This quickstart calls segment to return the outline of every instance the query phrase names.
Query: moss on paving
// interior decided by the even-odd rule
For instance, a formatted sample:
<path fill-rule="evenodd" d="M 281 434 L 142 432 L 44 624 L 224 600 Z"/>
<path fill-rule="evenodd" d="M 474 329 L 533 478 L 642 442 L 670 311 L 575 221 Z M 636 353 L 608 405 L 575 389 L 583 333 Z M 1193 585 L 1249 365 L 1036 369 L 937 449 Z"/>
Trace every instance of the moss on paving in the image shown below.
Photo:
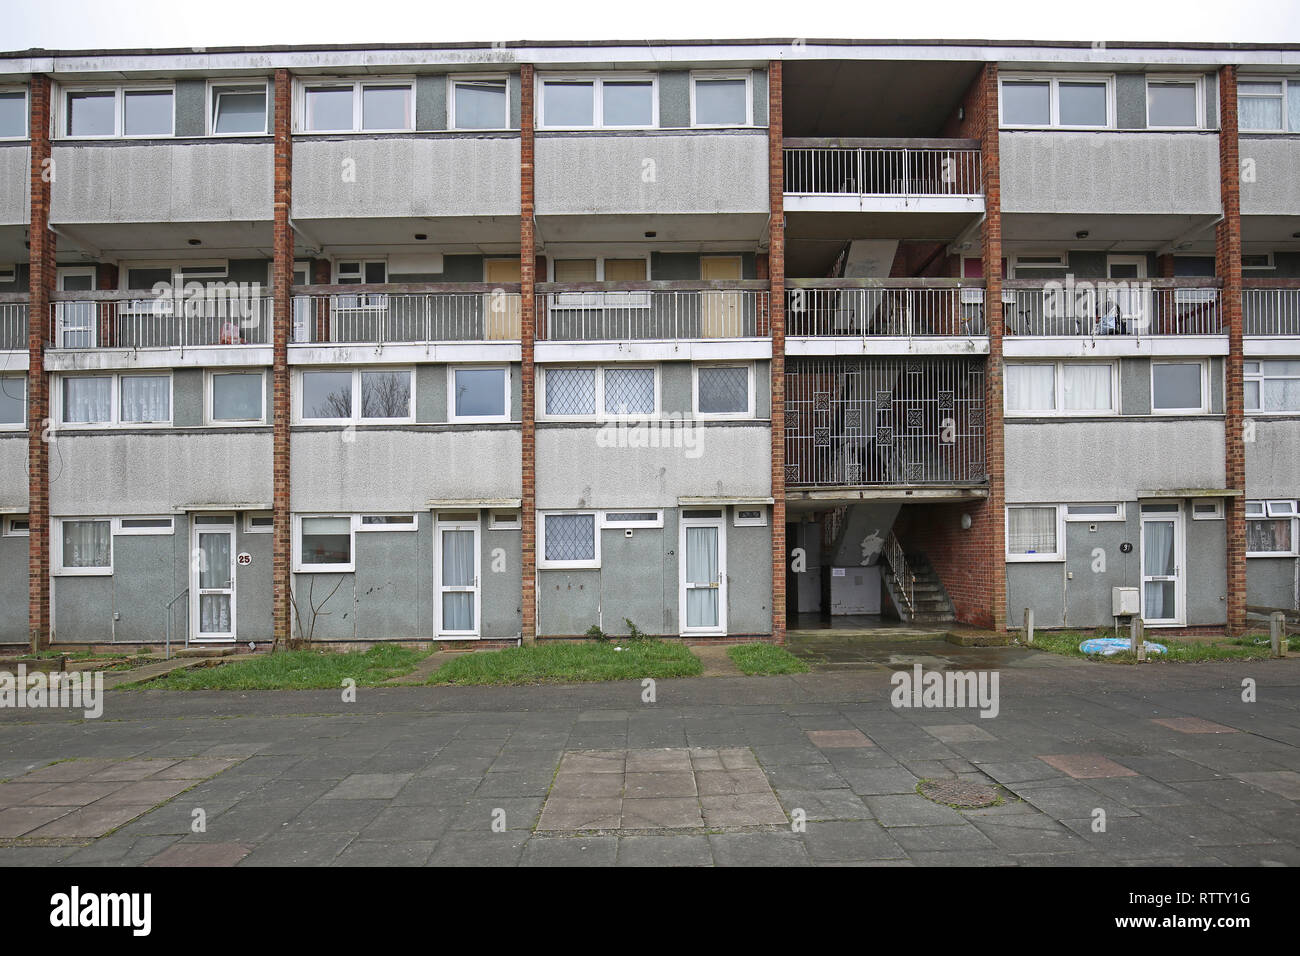
<path fill-rule="evenodd" d="M 212 666 L 201 666 L 175 671 L 139 685 L 139 689 L 203 690 L 263 690 L 340 688 L 345 679 L 351 678 L 359 686 L 372 686 L 409 672 L 431 652 L 381 644 L 362 652 L 341 653 L 325 650 L 285 651 L 245 658 L 221 658 Z"/>
<path fill-rule="evenodd" d="M 516 685 L 698 676 L 704 670 L 701 661 L 683 644 L 648 639 L 586 643 L 559 643 L 524 646 L 497 651 L 469 653 L 453 657 L 431 676 L 430 684 L 485 685 Z"/>
<path fill-rule="evenodd" d="M 765 643 L 751 643 L 732 646 L 727 651 L 728 656 L 746 676 L 764 675 L 772 675 L 809 672 L 809 665 L 781 647 Z"/>

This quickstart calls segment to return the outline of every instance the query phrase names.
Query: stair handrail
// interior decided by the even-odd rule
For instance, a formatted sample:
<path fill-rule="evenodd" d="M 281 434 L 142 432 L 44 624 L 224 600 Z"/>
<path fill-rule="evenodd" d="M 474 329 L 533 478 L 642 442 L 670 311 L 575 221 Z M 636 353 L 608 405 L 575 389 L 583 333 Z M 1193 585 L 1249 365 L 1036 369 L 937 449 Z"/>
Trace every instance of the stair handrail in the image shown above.
<path fill-rule="evenodd" d="M 916 575 L 908 565 L 901 544 L 891 529 L 886 540 L 886 557 L 898 591 L 906 604 L 909 615 L 914 617 L 916 613 L 914 591 Z"/>

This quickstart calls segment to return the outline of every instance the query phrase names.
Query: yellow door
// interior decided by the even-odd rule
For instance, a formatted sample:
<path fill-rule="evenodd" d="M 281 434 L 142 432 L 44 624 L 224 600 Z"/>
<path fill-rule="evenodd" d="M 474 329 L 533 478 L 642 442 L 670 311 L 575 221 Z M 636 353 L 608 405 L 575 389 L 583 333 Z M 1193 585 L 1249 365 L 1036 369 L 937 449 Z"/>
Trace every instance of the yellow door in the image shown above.
<path fill-rule="evenodd" d="M 485 338 L 492 340 L 520 340 L 521 297 L 519 293 L 494 290 L 484 297 Z M 486 279 L 487 283 L 519 283 L 521 279 L 521 262 L 517 259 L 491 259 L 486 261 Z"/>
<path fill-rule="evenodd" d="M 701 335 L 706 338 L 739 336 L 742 331 L 742 307 L 741 294 L 737 292 L 717 292 L 707 291 L 702 293 L 702 312 Z M 705 280 L 729 281 L 741 279 L 741 258 L 737 256 L 701 257 L 701 277 Z"/>

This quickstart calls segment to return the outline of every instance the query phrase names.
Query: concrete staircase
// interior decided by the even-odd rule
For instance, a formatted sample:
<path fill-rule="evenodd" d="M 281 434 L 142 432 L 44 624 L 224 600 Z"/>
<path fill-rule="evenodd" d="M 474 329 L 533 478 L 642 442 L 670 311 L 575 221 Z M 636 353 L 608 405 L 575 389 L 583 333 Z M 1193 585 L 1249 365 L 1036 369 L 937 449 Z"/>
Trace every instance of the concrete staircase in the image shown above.
<path fill-rule="evenodd" d="M 903 621 L 909 624 L 945 625 L 956 622 L 954 608 L 938 575 L 925 555 L 914 553 L 906 556 L 906 569 L 891 569 L 881 576 L 890 598 Z M 911 576 L 910 594 L 905 595 L 899 579 Z"/>

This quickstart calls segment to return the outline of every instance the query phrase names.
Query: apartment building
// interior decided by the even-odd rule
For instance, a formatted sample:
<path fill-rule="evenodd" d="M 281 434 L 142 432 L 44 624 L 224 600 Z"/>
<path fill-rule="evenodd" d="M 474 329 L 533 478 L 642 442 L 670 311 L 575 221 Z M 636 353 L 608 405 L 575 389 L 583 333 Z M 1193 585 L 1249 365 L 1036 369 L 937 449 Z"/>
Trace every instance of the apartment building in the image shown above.
<path fill-rule="evenodd" d="M 1300 607 L 1300 47 L 1253 45 L 866 42 L 809 40 L 26 52 L 0 56 L 0 643 L 181 642 L 437 640 L 490 642 L 628 631 L 711 640 L 773 638 L 844 615 L 1015 628 L 1030 607 L 1040 627 L 1109 625 L 1113 588 L 1137 587 L 1148 627 L 1244 629 L 1249 609 Z"/>

